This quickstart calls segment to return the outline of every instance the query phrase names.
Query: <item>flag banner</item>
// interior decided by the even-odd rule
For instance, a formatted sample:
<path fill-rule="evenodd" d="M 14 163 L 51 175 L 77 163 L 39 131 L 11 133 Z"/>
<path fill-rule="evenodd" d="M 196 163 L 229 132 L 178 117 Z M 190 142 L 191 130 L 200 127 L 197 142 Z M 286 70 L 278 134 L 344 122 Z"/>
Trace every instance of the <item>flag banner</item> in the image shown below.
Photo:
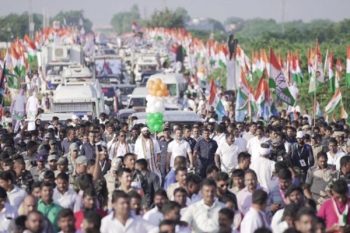
<path fill-rule="evenodd" d="M 346 85 L 349 89 L 350 87 L 350 45 L 347 49 L 347 53 L 346 68 Z"/>
<path fill-rule="evenodd" d="M 333 112 L 341 102 L 342 100 L 342 96 L 340 90 L 341 89 L 337 89 L 335 93 L 327 105 L 326 104 L 325 111 L 328 115 L 329 114 Z"/>
<path fill-rule="evenodd" d="M 294 106 L 295 102 L 295 100 L 291 94 L 288 87 L 288 84 L 276 57 L 272 49 L 270 51 L 270 74 L 269 85 L 270 87 L 275 89 L 276 93 L 276 96 L 282 101 L 287 104 L 291 106 Z"/>

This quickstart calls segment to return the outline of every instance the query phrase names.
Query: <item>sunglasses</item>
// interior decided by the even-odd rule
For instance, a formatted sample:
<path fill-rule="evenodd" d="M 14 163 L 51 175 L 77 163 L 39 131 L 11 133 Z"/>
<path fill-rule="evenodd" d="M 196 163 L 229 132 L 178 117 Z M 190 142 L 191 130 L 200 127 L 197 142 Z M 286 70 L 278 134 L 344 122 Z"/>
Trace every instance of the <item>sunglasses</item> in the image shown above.
<path fill-rule="evenodd" d="M 125 137 L 125 135 L 118 135 L 121 137 Z"/>

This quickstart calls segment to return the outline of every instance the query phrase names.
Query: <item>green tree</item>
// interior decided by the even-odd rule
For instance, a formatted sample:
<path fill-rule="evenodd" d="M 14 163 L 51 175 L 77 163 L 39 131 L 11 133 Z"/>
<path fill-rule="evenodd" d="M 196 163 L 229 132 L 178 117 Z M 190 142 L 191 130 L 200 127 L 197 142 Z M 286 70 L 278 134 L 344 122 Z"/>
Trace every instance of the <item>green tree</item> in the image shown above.
<path fill-rule="evenodd" d="M 10 14 L 6 16 L 2 17 L 0 17 L 0 41 L 10 41 L 15 38 L 23 38 L 24 34 L 29 34 L 29 16 L 27 12 L 25 12 L 21 14 Z M 33 14 L 33 20 L 35 28 L 35 30 L 39 30 L 42 26 L 42 15 L 37 14 Z"/>
<path fill-rule="evenodd" d="M 133 5 L 129 12 L 121 12 L 114 15 L 113 16 L 111 20 L 111 24 L 113 28 L 116 32 L 120 34 L 126 32 L 131 31 L 131 26 L 134 21 L 140 21 L 140 16 L 139 9 L 137 5 Z"/>
<path fill-rule="evenodd" d="M 185 22 L 182 14 L 176 13 L 176 10 L 172 11 L 167 8 L 165 10 L 159 11 L 155 11 L 152 15 L 150 19 L 145 21 L 145 25 L 149 27 L 157 27 L 176 28 L 180 28 L 184 27 Z M 183 10 L 179 10 L 180 12 Z"/>

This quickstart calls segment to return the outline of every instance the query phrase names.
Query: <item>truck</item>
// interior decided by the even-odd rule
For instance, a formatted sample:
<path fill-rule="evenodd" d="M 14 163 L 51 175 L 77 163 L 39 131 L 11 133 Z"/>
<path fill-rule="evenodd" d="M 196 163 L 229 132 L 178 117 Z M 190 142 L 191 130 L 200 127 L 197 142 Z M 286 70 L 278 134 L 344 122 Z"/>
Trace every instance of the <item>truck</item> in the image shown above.
<path fill-rule="evenodd" d="M 142 83 L 142 74 L 145 72 L 152 72 L 157 70 L 159 65 L 157 61 L 156 56 L 155 54 L 140 54 L 139 58 L 136 61 L 135 66 L 133 70 L 134 80 L 137 83 Z"/>
<path fill-rule="evenodd" d="M 48 82 L 48 89 L 52 90 L 56 89 L 58 85 L 63 83 L 62 74 L 63 70 L 69 66 L 73 64 L 83 64 L 84 60 L 83 50 L 80 45 L 72 44 L 59 44 L 51 43 L 42 48 L 40 59 L 40 63 L 42 67 L 45 78 Z"/>
<path fill-rule="evenodd" d="M 54 92 L 52 112 L 48 113 L 44 113 L 40 118 L 42 120 L 49 119 L 56 115 L 60 117 L 60 121 L 71 118 L 72 114 L 76 115 L 80 117 L 84 116 L 97 117 L 103 112 L 109 113 L 105 108 L 102 89 L 98 80 L 93 78 L 91 71 L 88 68 L 81 65 L 71 65 L 62 70 L 63 83 L 58 85 Z"/>

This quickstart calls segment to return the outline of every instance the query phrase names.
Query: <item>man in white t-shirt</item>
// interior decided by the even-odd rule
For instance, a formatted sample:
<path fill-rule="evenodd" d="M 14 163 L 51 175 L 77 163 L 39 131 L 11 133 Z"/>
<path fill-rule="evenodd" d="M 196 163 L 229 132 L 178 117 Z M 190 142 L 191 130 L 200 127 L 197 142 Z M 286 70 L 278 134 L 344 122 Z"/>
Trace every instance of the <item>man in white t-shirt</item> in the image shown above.
<path fill-rule="evenodd" d="M 347 154 L 343 153 L 345 152 L 339 150 L 338 148 L 338 144 L 335 138 L 330 138 L 328 146 L 329 150 L 327 153 L 327 161 L 329 165 L 331 165 L 335 166 L 338 171 L 340 170 L 340 159 Z"/>
<path fill-rule="evenodd" d="M 182 130 L 178 128 L 178 129 L 175 130 L 175 140 L 171 141 L 168 145 L 167 152 L 168 150 L 168 160 L 167 164 L 168 168 L 173 168 L 174 166 L 174 161 L 177 156 L 181 156 L 187 158 L 188 156 L 190 163 L 190 168 L 192 168 L 194 164 L 193 163 L 192 152 L 189 143 L 182 138 Z"/>
<path fill-rule="evenodd" d="M 256 158 L 260 156 L 259 153 L 259 146 L 257 145 L 261 145 L 261 143 L 265 142 L 269 139 L 264 136 L 264 131 L 263 127 L 259 126 L 256 131 L 256 136 L 250 139 L 247 143 L 247 149 L 248 153 L 250 153 L 252 157 L 252 164 L 254 163 Z"/>
<path fill-rule="evenodd" d="M 221 168 L 221 171 L 225 172 L 229 174 L 230 174 L 235 167 L 237 167 L 238 163 L 238 155 L 241 151 L 239 147 L 235 142 L 234 135 L 232 134 L 228 134 L 225 141 L 223 141 L 217 149 L 215 155 L 215 162 L 217 167 Z"/>

